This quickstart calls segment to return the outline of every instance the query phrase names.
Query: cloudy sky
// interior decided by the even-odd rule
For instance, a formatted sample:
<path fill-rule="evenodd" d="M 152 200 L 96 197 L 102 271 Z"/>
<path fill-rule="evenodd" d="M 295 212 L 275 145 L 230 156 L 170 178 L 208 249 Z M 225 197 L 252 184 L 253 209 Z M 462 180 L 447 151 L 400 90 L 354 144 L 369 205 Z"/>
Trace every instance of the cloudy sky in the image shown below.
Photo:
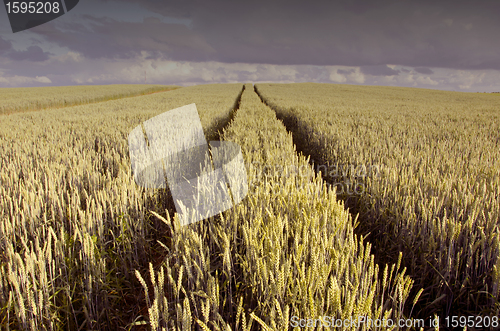
<path fill-rule="evenodd" d="M 289 0 L 175 0 L 131 0 L 109 1 L 80 0 L 77 6 L 62 17 L 28 30 L 12 33 L 6 7 L 0 8 L 0 87 L 45 86 L 91 84 L 137 83 L 185 85 L 236 82 L 314 82 L 403 86 L 474 92 L 500 92 L 500 0 L 475 1 L 457 0 L 341 0 L 319 1 Z"/>

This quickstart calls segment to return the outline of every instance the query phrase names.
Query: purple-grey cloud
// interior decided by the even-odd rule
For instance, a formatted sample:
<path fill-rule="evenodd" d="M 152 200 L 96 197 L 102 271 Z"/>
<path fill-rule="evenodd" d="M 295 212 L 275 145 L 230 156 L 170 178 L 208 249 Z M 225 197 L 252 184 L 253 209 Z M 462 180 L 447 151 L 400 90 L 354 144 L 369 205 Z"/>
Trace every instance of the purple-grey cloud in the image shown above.
<path fill-rule="evenodd" d="M 362 66 L 360 71 L 364 74 L 366 74 L 374 76 L 394 76 L 399 74 L 399 71 L 391 68 L 386 65 L 382 65 L 378 66 Z"/>
<path fill-rule="evenodd" d="M 244 62 L 253 63 L 332 65 L 360 66 L 392 64 L 419 67 L 437 67 L 463 69 L 500 69 L 500 43 L 494 42 L 500 31 L 500 21 L 495 13 L 500 12 L 500 2 L 492 0 L 486 0 L 473 3 L 465 1 L 403 1 L 389 0 L 370 2 L 360 0 L 322 1 L 305 2 L 296 0 L 233 2 L 222 0 L 205 1 L 193 0 L 167 4 L 159 0 L 141 0 L 141 5 L 159 14 L 192 19 L 192 31 L 215 50 L 208 55 L 202 52 L 192 58 L 202 61 L 207 59 L 229 63 Z M 174 54 L 173 59 L 182 60 Z"/>
<path fill-rule="evenodd" d="M 214 51 L 201 36 L 184 25 L 164 23 L 152 17 L 146 17 L 143 22 L 122 22 L 107 18 L 96 18 L 89 15 L 84 15 L 87 24 L 71 22 L 59 22 L 49 23 L 32 29 L 32 31 L 42 36 L 48 41 L 80 53 L 89 58 L 110 58 L 125 59 L 134 58 L 143 51 L 150 52 L 155 59 L 174 59 L 188 61 L 197 61 L 206 60 Z"/>
<path fill-rule="evenodd" d="M 339 74 L 348 75 L 353 73 L 356 71 L 353 69 L 338 69 L 337 72 Z"/>
<path fill-rule="evenodd" d="M 434 71 L 429 68 L 425 67 L 416 67 L 418 68 L 414 68 L 414 69 L 417 73 L 430 75 L 434 73 Z"/>
<path fill-rule="evenodd" d="M 2 56 L 13 61 L 27 61 L 40 62 L 48 60 L 52 53 L 46 52 L 39 46 L 34 45 L 30 46 L 25 50 L 18 51 L 14 49 L 11 41 L 3 39 L 4 38 L 0 37 L 0 56 Z"/>
<path fill-rule="evenodd" d="M 223 0 L 186 0 L 175 2 L 160 0 L 134 0 L 104 1 L 88 0 L 63 17 L 20 34 L 0 35 L 0 83 L 12 86 L 26 82 L 62 85 L 74 83 L 82 84 L 143 82 L 146 70 L 148 82 L 190 84 L 241 81 L 304 81 L 412 86 L 466 90 L 482 86 L 498 86 L 498 73 L 500 69 L 500 43 L 496 42 L 500 31 L 500 2 L 493 0 L 479 0 L 473 3 L 462 0 L 413 0 L 397 1 L 333 0 L 329 1 L 277 0 L 242 2 Z"/>
<path fill-rule="evenodd" d="M 142 22 L 126 22 L 108 18 L 97 18 L 91 14 L 80 15 L 85 23 L 59 19 L 30 30 L 48 41 L 80 53 L 89 58 L 105 58 L 130 59 L 145 51 L 149 54 L 148 59 L 165 59 L 179 61 L 217 61 L 227 63 L 250 63 L 300 65 L 382 66 L 388 64 L 416 67 L 436 67 L 462 69 L 500 69 L 500 43 L 494 42 L 500 32 L 500 21 L 492 12 L 500 12 L 500 2 L 491 0 L 484 0 L 474 4 L 464 1 L 407 1 L 385 0 L 374 3 L 360 0 L 323 1 L 307 2 L 296 0 L 282 0 L 239 2 L 220 0 L 205 1 L 193 0 L 166 3 L 159 0 L 127 0 L 166 17 L 186 18 L 191 20 L 191 25 L 164 23 L 157 18 L 145 17 Z M 99 2 L 95 2 L 95 12 L 98 12 Z"/>
<path fill-rule="evenodd" d="M 0 38 L 0 56 L 3 52 L 4 53 L 11 50 L 12 48 L 12 43 L 10 41 L 4 40 L 1 36 Z"/>
<path fill-rule="evenodd" d="M 50 55 L 54 55 L 52 53 L 43 51 L 42 47 L 36 46 L 29 46 L 26 50 L 22 51 L 18 51 L 12 50 L 7 53 L 7 57 L 12 60 L 17 61 L 27 61 L 40 62 L 48 60 Z"/>

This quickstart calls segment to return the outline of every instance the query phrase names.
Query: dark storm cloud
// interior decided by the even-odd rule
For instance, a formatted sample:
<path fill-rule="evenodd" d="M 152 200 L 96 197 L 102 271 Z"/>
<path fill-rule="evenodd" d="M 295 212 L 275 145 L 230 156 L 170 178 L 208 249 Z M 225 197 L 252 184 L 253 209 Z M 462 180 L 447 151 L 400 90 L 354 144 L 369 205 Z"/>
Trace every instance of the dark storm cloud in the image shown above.
<path fill-rule="evenodd" d="M 377 1 L 355 0 L 306 1 L 300 0 L 255 0 L 251 1 L 203 0 L 166 1 L 162 0 L 86 0 L 67 15 L 21 34 L 0 34 L 0 85 L 15 86 L 30 84 L 74 84 L 143 83 L 147 72 L 148 83 L 185 84 L 249 81 L 301 82 L 306 81 L 357 84 L 379 84 L 469 90 L 485 86 L 498 89 L 500 71 L 500 19 L 500 1 L 490 0 L 471 2 L 463 0 L 383 0 Z M 0 26 L 7 26 L 7 15 L 3 21 L 0 10 Z"/>
<path fill-rule="evenodd" d="M 339 74 L 348 75 L 353 73 L 356 71 L 353 69 L 338 69 L 337 72 Z"/>
<path fill-rule="evenodd" d="M 417 67 L 419 68 L 414 68 L 416 72 L 423 74 L 427 74 L 430 75 L 434 73 L 434 71 L 429 68 L 423 67 Z"/>
<path fill-rule="evenodd" d="M 24 61 L 26 60 L 36 62 L 40 62 L 48 60 L 50 55 L 54 55 L 52 53 L 43 51 L 42 47 L 36 46 L 29 46 L 26 50 L 22 51 L 15 51 L 13 50 L 7 53 L 7 57 L 12 60 L 19 61 Z"/>
<path fill-rule="evenodd" d="M 361 72 L 364 74 L 368 74 L 374 76 L 391 76 L 398 75 L 399 71 L 391 68 L 386 65 L 382 65 L 380 66 L 361 66 Z"/>
<path fill-rule="evenodd" d="M 0 55 L 7 51 L 11 50 L 12 48 L 12 43 L 10 41 L 4 40 L 4 39 L 0 37 Z"/>
<path fill-rule="evenodd" d="M 50 23 L 31 29 L 38 34 L 44 36 L 47 41 L 52 42 L 78 52 L 89 58 L 118 58 L 125 59 L 135 57 L 143 51 L 150 52 L 154 58 L 182 60 L 186 61 L 201 60 L 207 59 L 214 51 L 203 38 L 184 25 L 163 23 L 155 18 L 144 18 L 144 22 L 122 22 L 107 18 L 96 18 L 89 15 L 84 15 L 86 23 L 62 23 L 58 22 Z"/>
<path fill-rule="evenodd" d="M 438 67 L 464 69 L 500 69 L 500 43 L 496 42 L 500 31 L 500 21 L 497 16 L 500 11 L 500 1 L 490 0 L 473 2 L 465 1 L 391 0 L 375 1 L 353 0 L 305 2 L 301 0 L 239 1 L 217 0 L 210 1 L 192 0 L 166 3 L 159 0 L 140 0 L 141 6 L 165 16 L 191 19 L 193 33 L 213 48 L 214 52 L 200 52 L 189 56 L 183 51 L 170 53 L 173 59 L 181 60 L 183 56 L 202 61 L 207 59 L 231 63 L 238 62 L 280 64 L 300 64 L 361 66 L 391 64 L 418 67 Z M 163 33 L 169 34 L 168 28 Z"/>
<path fill-rule="evenodd" d="M 5 40 L 0 37 L 0 55 L 14 61 L 26 61 L 40 62 L 48 60 L 52 53 L 43 51 L 42 47 L 36 46 L 30 46 L 25 50 L 18 51 L 13 48 L 11 41 Z"/>

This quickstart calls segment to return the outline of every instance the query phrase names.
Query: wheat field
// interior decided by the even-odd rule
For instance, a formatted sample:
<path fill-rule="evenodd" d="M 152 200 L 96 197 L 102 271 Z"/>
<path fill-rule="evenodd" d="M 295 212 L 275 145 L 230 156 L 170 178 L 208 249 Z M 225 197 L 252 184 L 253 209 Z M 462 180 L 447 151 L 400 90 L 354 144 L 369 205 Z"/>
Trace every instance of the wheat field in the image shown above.
<path fill-rule="evenodd" d="M 104 85 L 82 86 L 42 87 L 20 88 L 0 88 L 0 114 L 10 114 L 16 112 L 38 110 L 48 108 L 63 107 L 116 99 L 170 90 L 177 88 L 177 86 L 131 84 L 127 85 Z"/>
<path fill-rule="evenodd" d="M 378 266 L 375 262 L 369 246 L 353 233 L 353 219 L 337 201 L 334 192 L 328 189 L 308 164 L 306 159 L 297 155 L 290 135 L 271 109 L 262 104 L 250 85 L 246 85 L 239 108 L 233 120 L 223 132 L 221 139 L 238 143 L 242 148 L 249 179 L 253 183 L 247 197 L 241 204 L 215 218 L 181 228 L 178 220 L 160 217 L 172 230 L 172 246 L 166 250 L 165 260 L 159 270 L 137 275 L 146 293 L 153 292 L 148 307 L 150 324 L 153 330 L 190 330 L 195 321 L 203 330 L 288 330 L 292 316 L 305 317 L 331 316 L 337 319 L 347 319 L 353 316 L 365 316 L 372 319 L 401 319 L 412 281 L 398 264 Z M 261 164 L 277 166 L 272 170 L 263 174 Z M 278 167 L 290 170 L 282 173 Z M 292 169 L 303 169 L 300 173 Z"/>
<path fill-rule="evenodd" d="M 321 84 L 220 84 L 177 88 L 156 86 L 154 95 L 147 85 L 84 90 L 80 87 L 22 90 L 34 92 L 32 99 L 0 99 L 0 109 L 9 109 L 10 114 L 0 116 L 0 330 L 300 330 L 294 321 L 307 320 L 307 330 L 419 330 L 425 328 L 366 324 L 330 327 L 324 321 L 341 321 L 361 317 L 371 320 L 412 320 L 455 313 L 499 315 L 499 253 L 500 142 L 498 117 L 500 100 L 495 96 L 412 89 Z M 232 142 L 241 146 L 249 189 L 246 197 L 234 207 L 202 221 L 182 226 L 169 190 L 140 188 L 133 180 L 127 137 L 131 130 L 156 115 L 195 102 L 206 139 Z M 46 109 L 31 112 L 27 105 L 42 103 Z"/>
<path fill-rule="evenodd" d="M 197 105 L 205 134 L 209 137 L 217 134 L 216 129 L 231 113 L 242 84 L 227 85 L 198 86 L 143 96 L 62 108 L 0 116 L 0 326 L 7 329 L 40 330 L 116 329 L 125 322 L 132 323 L 137 316 L 127 316 L 140 311 L 127 311 L 133 308 L 138 285 L 133 271 L 152 259 L 156 233 L 155 224 L 150 219 L 150 210 L 165 213 L 164 197 L 156 191 L 142 189 L 136 185 L 131 174 L 127 136 L 133 128 L 148 118 L 194 101 Z"/>
<path fill-rule="evenodd" d="M 367 234 L 379 261 L 390 262 L 397 258 L 399 251 L 403 252 L 403 264 L 415 281 L 415 290 L 422 288 L 419 307 L 422 315 L 438 314 L 444 318 L 451 315 L 498 316 L 500 312 L 500 233 L 500 100 L 497 95 L 464 93 L 405 88 L 338 85 L 330 84 L 258 84 L 257 89 L 260 95 L 294 134 L 297 143 L 316 163 L 316 168 L 322 170 L 325 180 L 337 187 L 339 194 L 360 216 L 359 233 Z M 352 185 L 349 193 L 346 189 L 346 183 Z"/>

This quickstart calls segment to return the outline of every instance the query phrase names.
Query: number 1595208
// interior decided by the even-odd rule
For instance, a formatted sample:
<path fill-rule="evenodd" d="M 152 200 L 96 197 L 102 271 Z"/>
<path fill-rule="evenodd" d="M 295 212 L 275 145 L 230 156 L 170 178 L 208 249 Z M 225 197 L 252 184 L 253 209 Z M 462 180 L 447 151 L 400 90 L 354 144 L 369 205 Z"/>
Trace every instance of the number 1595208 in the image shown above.
<path fill-rule="evenodd" d="M 451 327 L 453 328 L 458 327 L 462 328 L 466 326 L 472 328 L 489 328 L 491 327 L 496 328 L 500 326 L 499 316 L 449 316 L 445 318 L 446 327 Z"/>
<path fill-rule="evenodd" d="M 8 14 L 24 14 L 28 13 L 33 14 L 47 14 L 52 13 L 56 14 L 60 12 L 61 8 L 59 2 L 7 2 L 6 6 Z"/>

